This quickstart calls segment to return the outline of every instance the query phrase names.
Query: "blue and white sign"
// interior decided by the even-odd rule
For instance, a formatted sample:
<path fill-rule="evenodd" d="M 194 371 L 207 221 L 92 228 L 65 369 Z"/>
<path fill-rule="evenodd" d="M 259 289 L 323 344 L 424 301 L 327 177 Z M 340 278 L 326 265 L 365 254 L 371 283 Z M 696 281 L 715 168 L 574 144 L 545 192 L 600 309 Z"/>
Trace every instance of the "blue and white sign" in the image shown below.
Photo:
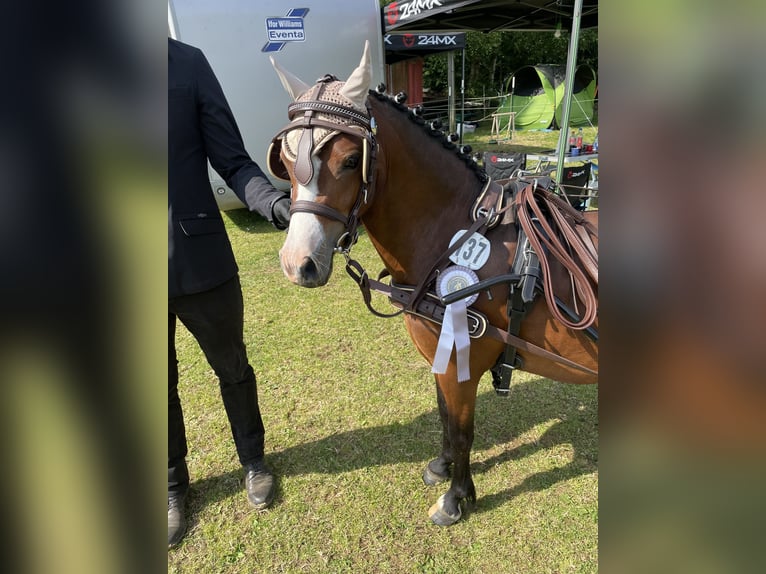
<path fill-rule="evenodd" d="M 262 52 L 272 52 L 281 51 L 287 42 L 304 42 L 306 38 L 304 24 L 304 19 L 309 10 L 308 8 L 298 8 L 289 10 L 285 17 L 272 17 L 266 18 L 266 26 L 268 42 L 262 47 Z"/>

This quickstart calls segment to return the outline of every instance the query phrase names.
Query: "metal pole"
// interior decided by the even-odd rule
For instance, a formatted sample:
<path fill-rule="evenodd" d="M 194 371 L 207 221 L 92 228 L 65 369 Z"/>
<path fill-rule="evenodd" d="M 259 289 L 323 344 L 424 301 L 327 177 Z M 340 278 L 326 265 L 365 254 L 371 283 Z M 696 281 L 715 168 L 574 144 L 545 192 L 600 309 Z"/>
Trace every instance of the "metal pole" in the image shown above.
<path fill-rule="evenodd" d="M 459 142 L 461 146 L 463 143 L 463 136 L 465 129 L 465 61 L 465 48 L 463 48 L 462 51 L 461 81 L 461 94 L 462 98 L 461 105 L 461 128 L 459 136 Z"/>
<path fill-rule="evenodd" d="M 511 100 L 510 111 L 513 114 L 509 118 L 509 122 L 511 121 L 511 117 L 513 117 L 514 123 L 514 127 L 515 128 L 515 119 L 514 111 L 513 102 L 515 87 L 515 73 L 510 80 L 512 80 L 511 91 Z M 513 139 L 515 129 L 514 129 L 511 132 L 511 139 Z"/>
<path fill-rule="evenodd" d="M 454 133 L 456 128 L 455 123 L 455 87 L 454 50 L 448 51 L 448 133 Z"/>
<path fill-rule="evenodd" d="M 568 139 L 570 108 L 571 103 L 574 79 L 574 73 L 576 62 L 582 4 L 582 0 L 575 0 L 566 70 L 565 87 L 560 130 L 557 152 L 558 161 L 556 171 L 556 181 L 561 182 L 564 165 L 565 156 L 568 146 Z"/>

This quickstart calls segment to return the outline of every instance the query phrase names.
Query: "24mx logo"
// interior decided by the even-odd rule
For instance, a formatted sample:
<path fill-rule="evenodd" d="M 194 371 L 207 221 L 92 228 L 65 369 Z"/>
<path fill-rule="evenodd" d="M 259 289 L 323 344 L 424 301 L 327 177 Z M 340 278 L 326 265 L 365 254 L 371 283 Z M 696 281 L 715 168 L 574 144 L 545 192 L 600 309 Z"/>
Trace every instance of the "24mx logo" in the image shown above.
<path fill-rule="evenodd" d="M 410 48 L 417 46 L 453 46 L 458 47 L 458 37 L 454 35 L 437 34 L 433 35 L 417 35 L 407 33 L 393 38 L 400 37 L 403 47 Z M 394 45 L 391 33 L 384 36 L 384 42 L 388 45 Z"/>
<path fill-rule="evenodd" d="M 435 35 L 418 35 L 418 39 L 417 46 L 430 45 L 453 45 L 457 47 L 456 36 Z"/>

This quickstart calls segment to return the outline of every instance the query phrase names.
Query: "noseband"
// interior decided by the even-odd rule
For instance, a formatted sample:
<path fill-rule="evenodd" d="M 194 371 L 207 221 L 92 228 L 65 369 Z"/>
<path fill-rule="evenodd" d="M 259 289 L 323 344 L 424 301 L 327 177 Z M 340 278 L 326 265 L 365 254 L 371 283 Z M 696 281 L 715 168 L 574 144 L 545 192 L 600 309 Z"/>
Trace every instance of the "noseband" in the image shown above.
<path fill-rule="evenodd" d="M 297 147 L 294 174 L 297 181 L 302 185 L 308 185 L 314 176 L 314 169 L 311 159 L 314 152 L 314 128 L 317 127 L 345 133 L 362 139 L 364 147 L 362 182 L 352 209 L 347 215 L 332 207 L 315 201 L 299 200 L 292 202 L 290 213 L 307 212 L 341 222 L 345 227 L 345 231 L 338 240 L 335 250 L 347 254 L 358 238 L 359 211 L 371 198 L 374 187 L 374 167 L 377 150 L 377 145 L 374 134 L 375 124 L 368 107 L 366 115 L 353 108 L 322 100 L 322 94 L 329 83 L 338 81 L 335 76 L 326 75 L 316 83 L 305 100 L 294 102 L 288 106 L 288 116 L 291 122 L 274 137 L 267 158 L 272 174 L 283 179 L 287 179 L 287 172 L 280 156 L 282 140 L 288 132 L 297 129 L 302 129 Z M 340 119 L 342 123 L 336 123 L 319 118 L 318 114 L 330 115 Z"/>

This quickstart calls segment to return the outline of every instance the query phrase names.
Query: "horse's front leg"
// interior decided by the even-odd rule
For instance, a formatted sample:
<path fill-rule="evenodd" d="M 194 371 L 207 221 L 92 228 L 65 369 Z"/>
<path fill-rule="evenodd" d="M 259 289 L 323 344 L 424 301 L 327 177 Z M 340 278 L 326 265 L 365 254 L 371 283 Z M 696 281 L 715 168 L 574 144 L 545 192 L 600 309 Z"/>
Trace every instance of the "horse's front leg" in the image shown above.
<path fill-rule="evenodd" d="M 429 464 L 433 471 L 442 470 L 446 465 L 446 472 L 449 473 L 449 462 L 453 464 L 452 480 L 449 490 L 439 498 L 429 511 L 430 518 L 436 525 L 445 526 L 453 524 L 461 518 L 462 512 L 460 504 L 463 499 L 475 503 L 476 493 L 470 470 L 470 456 L 474 433 L 474 415 L 478 378 L 461 383 L 456 383 L 454 371 L 448 368 L 448 374 L 437 376 L 439 407 L 444 429 L 443 448 L 442 455 Z"/>
<path fill-rule="evenodd" d="M 445 399 L 437 380 L 436 381 L 437 402 L 442 428 L 442 450 L 440 456 L 430 461 L 426 467 L 423 474 L 423 481 L 428 486 L 432 486 L 449 480 L 451 475 L 451 467 L 454 459 L 452 452 L 451 443 L 449 438 L 448 413 Z"/>

